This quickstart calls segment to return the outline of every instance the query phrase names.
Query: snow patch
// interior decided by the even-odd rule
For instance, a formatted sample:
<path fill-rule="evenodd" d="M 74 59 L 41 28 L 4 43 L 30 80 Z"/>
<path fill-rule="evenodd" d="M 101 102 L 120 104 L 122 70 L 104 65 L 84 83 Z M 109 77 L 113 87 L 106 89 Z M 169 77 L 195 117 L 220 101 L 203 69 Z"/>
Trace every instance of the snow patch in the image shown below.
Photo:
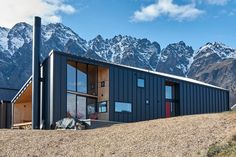
<path fill-rule="evenodd" d="M 8 48 L 8 40 L 7 36 L 9 31 L 9 29 L 3 28 L 0 27 L 0 49 L 3 53 L 5 49 L 6 51 Z"/>

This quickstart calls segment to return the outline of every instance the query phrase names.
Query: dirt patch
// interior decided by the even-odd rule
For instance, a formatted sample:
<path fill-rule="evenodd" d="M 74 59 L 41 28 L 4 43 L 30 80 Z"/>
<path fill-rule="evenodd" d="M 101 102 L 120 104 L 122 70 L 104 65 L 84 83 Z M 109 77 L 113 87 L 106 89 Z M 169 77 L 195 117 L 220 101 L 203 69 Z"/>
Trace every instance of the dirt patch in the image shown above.
<path fill-rule="evenodd" d="M 81 156 L 135 156 L 133 157 L 142 156 L 205 156 L 209 147 L 214 144 L 217 143 L 227 142 L 236 132 L 236 113 L 225 112 L 220 114 L 211 114 L 188 116 L 147 121 L 143 122 L 115 125 L 110 127 L 90 130 L 76 131 L 62 131 L 50 130 L 46 131 L 34 130 L 0 130 L 0 156 Z"/>

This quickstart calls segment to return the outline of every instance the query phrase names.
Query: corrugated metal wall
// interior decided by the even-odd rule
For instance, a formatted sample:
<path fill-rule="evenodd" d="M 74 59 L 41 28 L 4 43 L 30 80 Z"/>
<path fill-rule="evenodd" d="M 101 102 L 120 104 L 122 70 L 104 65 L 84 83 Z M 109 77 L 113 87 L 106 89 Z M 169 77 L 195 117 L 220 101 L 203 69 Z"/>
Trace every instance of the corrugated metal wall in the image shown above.
<path fill-rule="evenodd" d="M 67 86 L 66 79 L 66 70 L 67 58 L 62 56 L 58 53 L 53 53 L 44 61 L 43 66 L 43 113 L 42 117 L 45 122 L 46 128 L 50 128 L 51 124 L 52 124 L 57 121 L 64 117 L 66 117 L 66 84 Z"/>
<path fill-rule="evenodd" d="M 3 102 L 1 103 L 0 101 L 0 128 L 11 128 L 12 118 L 12 104 L 9 102 Z"/>
<path fill-rule="evenodd" d="M 67 105 L 66 107 L 67 99 L 66 93 L 67 83 L 67 68 L 67 60 L 74 60 L 101 66 L 105 66 L 110 68 L 110 82 L 109 80 L 110 91 L 109 98 L 110 96 L 109 118 L 111 121 L 128 122 L 140 121 L 167 117 L 166 116 L 165 105 L 165 82 L 168 81 L 177 83 L 179 90 L 179 106 L 180 104 L 179 114 L 184 115 L 204 113 L 211 113 L 229 110 L 229 95 L 228 91 L 192 83 L 170 78 L 123 67 L 83 58 L 65 54 L 57 53 L 52 53 L 48 59 L 44 64 L 44 104 L 43 110 L 44 114 L 43 116 L 46 122 L 47 126 L 66 116 Z M 132 113 L 124 112 L 115 112 L 115 102 L 124 102 L 132 104 Z M 141 78 L 145 80 L 145 87 L 143 88 L 137 87 L 137 78 Z M 145 103 L 147 99 L 149 103 Z"/>
<path fill-rule="evenodd" d="M 167 81 L 174 82 L 179 84 L 179 95 L 180 115 L 185 115 L 205 113 L 212 113 L 225 111 L 229 110 L 229 104 L 228 100 L 229 95 L 228 91 L 210 87 L 192 83 L 165 77 L 143 72 L 136 70 L 121 67 L 112 65 L 110 67 L 110 121 L 129 122 L 140 121 L 166 117 L 165 116 L 165 82 Z M 115 102 L 125 102 L 132 103 L 132 113 L 124 112 L 115 112 Z M 137 87 L 137 79 L 139 78 L 145 79 L 145 87 L 143 88 Z M 145 103 L 148 99 L 149 104 Z"/>

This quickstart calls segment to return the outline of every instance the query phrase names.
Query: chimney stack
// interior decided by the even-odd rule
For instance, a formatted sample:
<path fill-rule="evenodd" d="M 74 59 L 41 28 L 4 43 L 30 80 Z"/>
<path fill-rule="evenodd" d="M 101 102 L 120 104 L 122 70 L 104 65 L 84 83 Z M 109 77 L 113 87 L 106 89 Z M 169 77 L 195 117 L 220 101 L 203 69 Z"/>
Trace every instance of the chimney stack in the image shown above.
<path fill-rule="evenodd" d="M 36 16 L 34 19 L 33 32 L 33 38 L 32 57 L 32 129 L 39 129 L 40 124 L 40 56 L 41 38 L 41 18 Z"/>

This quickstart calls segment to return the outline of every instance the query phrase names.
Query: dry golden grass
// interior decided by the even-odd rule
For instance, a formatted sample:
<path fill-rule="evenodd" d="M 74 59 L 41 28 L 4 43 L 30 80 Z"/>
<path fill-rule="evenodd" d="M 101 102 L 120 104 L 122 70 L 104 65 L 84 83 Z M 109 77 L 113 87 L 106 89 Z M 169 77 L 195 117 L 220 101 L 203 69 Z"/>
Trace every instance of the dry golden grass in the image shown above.
<path fill-rule="evenodd" d="M 209 147 L 214 144 L 227 142 L 236 132 L 236 112 L 224 112 L 226 113 L 214 114 L 210 114 L 187 116 L 164 119 L 154 120 L 142 122 L 116 125 L 110 127 L 91 130 L 76 131 L 72 130 L 59 131 L 53 130 L 46 131 L 34 130 L 0 130 L 0 156 L 80 156 L 78 157 L 87 156 L 95 157 L 100 156 L 123 156 L 130 156 L 135 157 L 142 156 L 205 156 Z"/>

